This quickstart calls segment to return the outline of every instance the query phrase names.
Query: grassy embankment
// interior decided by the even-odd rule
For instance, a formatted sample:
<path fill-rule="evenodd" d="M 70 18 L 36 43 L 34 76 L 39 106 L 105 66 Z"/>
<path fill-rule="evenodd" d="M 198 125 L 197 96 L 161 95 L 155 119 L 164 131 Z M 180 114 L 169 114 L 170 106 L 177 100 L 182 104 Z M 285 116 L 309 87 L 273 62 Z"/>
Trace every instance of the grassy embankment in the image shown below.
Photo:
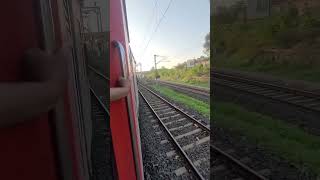
<path fill-rule="evenodd" d="M 154 85 L 153 88 L 162 94 L 177 102 L 181 103 L 187 106 L 188 108 L 196 110 L 198 112 L 208 118 L 210 117 L 210 105 L 202 101 L 195 99 L 191 97 L 177 92 L 171 89 L 159 86 L 160 85 Z"/>
<path fill-rule="evenodd" d="M 208 65 L 195 65 L 197 66 L 191 68 L 179 67 L 175 67 L 171 69 L 169 69 L 163 68 L 158 70 L 158 74 L 160 75 L 160 79 L 174 82 L 186 84 L 208 88 L 210 85 L 210 66 Z M 146 77 L 150 79 L 154 79 L 155 75 L 155 71 L 149 71 L 146 75 Z"/>
<path fill-rule="evenodd" d="M 228 25 L 222 25 L 223 18 L 211 21 L 213 34 L 216 34 L 212 37 L 212 47 L 216 47 L 216 52 L 213 56 L 214 67 L 227 68 L 246 71 L 257 72 L 261 72 L 290 79 L 297 79 L 315 82 L 320 82 L 320 17 L 320 7 L 316 7 L 304 10 L 302 14 L 297 13 L 297 9 L 293 7 L 271 16 L 258 21 L 248 21 L 247 23 L 236 21 Z"/>
<path fill-rule="evenodd" d="M 298 166 L 302 163 L 313 170 L 320 175 L 320 158 L 318 158 L 320 153 L 320 138 L 309 134 L 295 126 L 283 122 L 283 121 L 253 112 L 250 112 L 239 106 L 232 103 L 214 102 L 212 116 L 216 124 L 224 128 L 229 129 L 238 134 L 246 136 L 251 142 L 262 146 L 279 156 L 289 161 Z M 208 117 L 210 114 L 210 105 L 170 89 L 158 86 L 154 86 L 154 89 L 173 100 L 184 104 L 188 107 L 191 108 Z"/>

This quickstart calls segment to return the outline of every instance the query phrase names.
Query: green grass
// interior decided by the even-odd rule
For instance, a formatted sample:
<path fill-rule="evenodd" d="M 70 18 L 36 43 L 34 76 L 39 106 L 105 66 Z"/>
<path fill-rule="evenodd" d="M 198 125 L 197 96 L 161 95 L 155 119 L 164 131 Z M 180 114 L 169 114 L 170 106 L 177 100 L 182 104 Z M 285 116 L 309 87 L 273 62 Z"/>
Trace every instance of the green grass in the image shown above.
<path fill-rule="evenodd" d="M 172 81 L 170 82 L 174 82 L 182 84 L 196 86 L 204 88 L 210 88 L 210 82 L 209 81 L 207 82 L 184 82 L 176 81 Z"/>
<path fill-rule="evenodd" d="M 157 85 L 153 85 L 153 88 L 162 94 L 177 102 L 181 103 L 187 106 L 187 107 L 195 110 L 206 117 L 210 118 L 210 105 L 202 101 L 195 99 L 191 97 L 177 92 L 168 88 L 162 87 Z"/>
<path fill-rule="evenodd" d="M 186 68 L 180 64 L 179 66 L 174 67 L 170 69 L 162 68 L 157 70 L 161 80 L 176 82 L 181 83 L 208 88 L 210 84 L 210 66 L 208 65 L 197 65 L 191 68 Z M 152 69 L 151 71 L 145 73 L 146 78 L 150 79 L 154 79 L 155 77 L 155 73 Z"/>
<path fill-rule="evenodd" d="M 263 73 L 275 76 L 281 77 L 292 80 L 302 80 L 315 83 L 320 83 L 320 69 L 317 65 L 313 66 L 301 65 L 293 65 L 271 64 L 249 64 L 245 62 L 237 61 L 226 61 L 222 62 L 217 62 L 214 66 L 218 68 L 222 68 L 231 69 L 250 72 L 254 72 Z"/>
<path fill-rule="evenodd" d="M 210 86 L 210 82 L 191 82 L 183 83 L 182 81 L 182 84 L 191 85 L 200 87 L 209 88 Z M 180 81 L 179 83 L 181 83 Z"/>
<path fill-rule="evenodd" d="M 237 22 L 230 25 L 226 28 L 221 24 L 214 24 L 214 21 L 211 22 L 213 28 L 211 30 L 215 36 L 212 36 L 211 43 L 218 51 L 212 56 L 214 67 L 254 72 L 259 72 L 293 80 L 302 80 L 312 82 L 320 83 L 320 56 L 317 52 L 320 47 L 320 35 L 319 30 L 320 26 L 313 23 L 307 26 L 306 24 L 310 23 L 310 19 L 301 14 L 298 17 L 287 11 L 283 11 L 255 22 L 250 21 L 245 24 Z M 282 56 L 274 61 L 269 57 L 270 60 L 265 60 L 265 55 L 260 51 L 269 49 L 290 50 L 294 52 Z M 320 23 L 319 19 L 320 15 L 319 11 L 320 7 L 315 7 L 310 10 L 312 19 L 316 20 Z M 290 25 L 292 21 L 295 25 Z M 292 58 L 287 56 L 291 54 Z M 255 55 L 260 54 L 259 57 Z"/>
<path fill-rule="evenodd" d="M 253 112 L 250 112 L 239 106 L 231 103 L 215 102 L 214 107 L 214 111 L 212 113 L 214 118 L 212 120 L 216 122 L 220 126 L 231 130 L 237 133 L 245 136 L 251 141 L 257 144 L 265 147 L 281 157 L 282 157 L 299 166 L 303 163 L 306 166 L 310 168 L 317 173 L 320 174 L 320 137 L 314 136 L 307 133 L 299 128 L 276 119 Z"/>

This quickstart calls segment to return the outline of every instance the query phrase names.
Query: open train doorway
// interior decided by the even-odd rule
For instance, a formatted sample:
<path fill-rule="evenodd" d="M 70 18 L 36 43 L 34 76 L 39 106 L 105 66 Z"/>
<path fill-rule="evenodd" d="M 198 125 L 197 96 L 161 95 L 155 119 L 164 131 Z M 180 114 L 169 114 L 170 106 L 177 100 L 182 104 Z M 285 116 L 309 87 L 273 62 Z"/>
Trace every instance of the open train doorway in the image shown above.
<path fill-rule="evenodd" d="M 109 93 L 109 82 L 110 78 L 109 71 L 109 8 L 109 2 L 104 0 L 96 0 L 92 1 L 83 1 L 81 8 L 81 13 L 83 25 L 82 30 L 82 42 L 86 64 L 87 78 L 89 82 L 90 89 L 91 105 L 92 133 L 91 155 L 92 169 L 92 173 L 93 179 L 117 179 L 117 170 L 114 155 L 111 135 L 109 106 L 110 102 Z"/>

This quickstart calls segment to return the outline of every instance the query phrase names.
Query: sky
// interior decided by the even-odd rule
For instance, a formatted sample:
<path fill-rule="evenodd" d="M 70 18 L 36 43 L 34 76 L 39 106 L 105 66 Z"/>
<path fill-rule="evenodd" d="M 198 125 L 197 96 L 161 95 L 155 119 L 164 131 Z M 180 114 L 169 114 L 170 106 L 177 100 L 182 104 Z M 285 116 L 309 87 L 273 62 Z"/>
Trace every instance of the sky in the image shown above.
<path fill-rule="evenodd" d="M 197 58 L 203 55 L 203 47 L 205 36 L 210 30 L 210 5 L 209 0 L 172 0 L 172 2 L 164 17 L 156 30 L 156 27 L 164 13 L 168 5 L 171 0 L 126 0 L 128 24 L 131 48 L 136 61 L 142 63 L 142 71 L 149 71 L 154 65 L 154 54 L 166 57 L 158 57 L 157 60 L 170 61 L 168 62 L 161 62 L 156 66 L 159 68 L 163 66 L 167 68 L 170 68 L 189 59 Z M 148 41 L 150 41 L 148 46 Z"/>

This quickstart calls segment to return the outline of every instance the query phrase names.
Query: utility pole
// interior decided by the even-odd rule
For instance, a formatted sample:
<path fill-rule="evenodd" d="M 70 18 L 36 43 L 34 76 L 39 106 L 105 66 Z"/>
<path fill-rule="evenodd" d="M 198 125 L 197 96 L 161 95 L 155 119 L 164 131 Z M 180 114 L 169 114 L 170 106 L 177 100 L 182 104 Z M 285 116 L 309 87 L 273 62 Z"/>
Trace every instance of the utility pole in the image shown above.
<path fill-rule="evenodd" d="M 167 56 L 154 55 L 154 63 L 155 75 L 156 81 L 159 77 L 157 70 L 157 64 L 159 64 L 161 62 L 168 62 L 170 61 L 165 61 L 163 60 L 157 61 L 157 57 L 165 57 Z"/>
<path fill-rule="evenodd" d="M 155 75 L 155 76 L 156 81 L 158 76 L 157 69 L 157 63 L 156 59 L 157 55 L 154 55 L 154 61 Z"/>

